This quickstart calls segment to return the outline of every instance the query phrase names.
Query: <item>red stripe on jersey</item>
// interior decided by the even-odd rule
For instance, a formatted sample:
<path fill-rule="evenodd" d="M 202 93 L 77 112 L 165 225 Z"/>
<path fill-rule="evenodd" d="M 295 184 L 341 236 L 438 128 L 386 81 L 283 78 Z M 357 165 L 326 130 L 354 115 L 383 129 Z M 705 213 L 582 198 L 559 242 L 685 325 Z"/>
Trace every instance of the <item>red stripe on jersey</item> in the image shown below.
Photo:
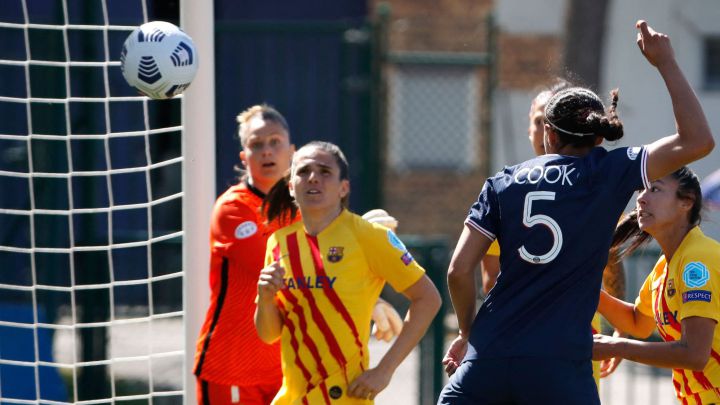
<path fill-rule="evenodd" d="M 701 399 L 699 394 L 695 393 L 696 394 L 693 394 L 694 399 L 696 404 L 702 404 Z"/>
<path fill-rule="evenodd" d="M 284 323 L 288 328 L 290 335 L 290 342 L 292 347 L 296 354 L 295 359 L 295 363 L 301 371 L 304 377 L 308 382 L 309 387 L 308 390 L 311 388 L 310 383 L 311 379 L 311 375 L 300 358 L 297 354 L 299 350 L 299 344 L 296 338 L 295 333 L 295 326 L 293 322 L 289 319 L 288 312 L 284 305 L 281 301 L 277 300 L 280 309 L 285 315 Z"/>
<path fill-rule="evenodd" d="M 324 337 L 332 355 L 337 361 L 345 371 L 347 362 L 341 349 L 335 337 L 319 309 L 312 293 L 307 288 L 300 288 L 300 290 L 308 302 L 312 318 L 315 322 Z M 293 233 L 287 236 L 287 241 L 289 253 L 289 257 L 294 277 L 297 279 L 304 279 L 304 274 L 301 261 L 300 251 L 296 234 Z M 324 379 L 328 375 L 323 375 Z"/>
<path fill-rule="evenodd" d="M 320 383 L 320 389 L 322 393 L 325 400 L 326 405 L 330 405 L 331 403 L 330 396 L 329 398 L 327 387 L 324 380 L 323 379 Z M 309 405 L 309 403 L 307 397 L 307 393 L 302 399 L 303 404 L 305 404 Z"/>
<path fill-rule="evenodd" d="M 666 301 L 664 292 L 665 292 L 667 280 L 667 273 L 663 282 L 661 291 L 659 293 L 659 297 L 662 307 L 663 311 L 670 313 L 670 311 Z M 677 321 L 674 315 L 669 317 L 670 321 L 670 325 L 676 332 L 681 333 L 681 325 Z"/>
<path fill-rule="evenodd" d="M 683 380 L 683 386 L 685 394 L 689 396 L 694 394 L 690 389 L 689 385 L 689 381 L 686 374 L 684 369 L 674 369 L 682 376 Z"/>
<path fill-rule="evenodd" d="M 681 388 L 681 386 L 679 382 L 678 382 L 674 377 L 672 381 L 675 388 L 676 392 L 680 392 Z"/>
<path fill-rule="evenodd" d="M 325 381 L 321 381 L 320 386 L 321 391 L 325 400 L 326 404 L 331 404 L 331 401 L 329 397 L 328 390 L 326 386 Z"/>
<path fill-rule="evenodd" d="M 291 303 L 293 312 L 297 314 L 299 324 L 298 326 L 303 336 L 303 342 L 309 350 L 313 358 L 318 365 L 318 370 L 323 378 L 327 378 L 328 374 L 324 367 L 316 345 L 312 339 L 307 333 L 307 322 L 301 307 L 296 297 L 287 289 L 283 289 L 282 292 L 287 301 Z M 294 351 L 298 354 L 298 348 Z"/>
<path fill-rule="evenodd" d="M 293 311 L 298 314 L 299 320 L 299 328 L 303 334 L 303 341 L 309 348 L 314 358 L 318 364 L 318 368 L 323 378 L 327 378 L 327 373 L 322 364 L 319 354 L 315 345 L 311 338 L 306 334 L 307 324 L 301 309 L 297 304 L 296 298 L 287 290 L 282 290 L 283 294 L 293 305 Z M 295 360 L 296 364 L 300 367 L 302 372 L 308 383 L 306 388 L 306 392 L 310 392 L 315 386 L 311 383 L 311 376 L 309 372 L 298 355 L 299 351 L 299 345 L 295 335 L 295 328 L 293 323 L 287 317 L 288 312 L 280 300 L 278 301 L 282 312 L 284 312 L 291 338 L 291 345 L 296 353 Z M 330 404 L 330 399 L 328 395 L 328 391 L 324 380 L 320 381 L 320 388 L 325 398 L 326 404 Z M 307 398 L 303 396 L 303 403 L 307 403 Z"/>
<path fill-rule="evenodd" d="M 363 361 L 364 357 L 364 349 L 359 334 L 358 330 L 352 318 L 336 292 L 332 289 L 328 288 L 323 290 L 335 309 L 340 313 L 345 322 L 351 330 L 355 340 L 355 343 L 360 352 L 360 368 L 364 371 Z M 310 248 L 315 269 L 318 276 L 327 277 L 319 248 L 317 237 L 309 235 L 306 235 Z"/>
<path fill-rule="evenodd" d="M 654 310 L 654 315 L 657 328 L 663 340 L 667 340 L 665 338 L 666 335 L 663 328 L 663 323 L 661 317 L 662 312 L 661 303 L 661 297 L 659 294 L 653 298 L 656 300 L 653 302 Z"/>
<path fill-rule="evenodd" d="M 279 243 L 273 249 L 273 257 L 275 261 L 279 261 L 280 257 L 280 252 L 281 252 Z"/>
<path fill-rule="evenodd" d="M 678 400 L 682 402 L 683 405 L 687 405 L 688 403 L 687 398 L 679 394 L 682 392 L 682 387 L 679 381 L 676 380 L 674 375 L 672 380 Z"/>
<path fill-rule="evenodd" d="M 710 382 L 702 371 L 693 371 L 692 374 L 694 378 L 698 381 L 705 390 L 708 390 L 713 388 L 712 383 Z"/>
<path fill-rule="evenodd" d="M 714 358 L 716 362 L 720 365 L 720 353 L 719 355 L 716 351 L 711 349 L 711 357 Z"/>
<path fill-rule="evenodd" d="M 325 405 L 330 405 L 331 403 L 330 396 L 329 398 L 327 387 L 324 380 L 322 380 L 319 385 L 322 393 L 325 400 Z M 302 397 L 302 403 L 308 405 L 309 405 L 309 403 L 307 397 L 307 393 L 306 395 Z M 309 389 L 308 392 L 310 391 Z"/>

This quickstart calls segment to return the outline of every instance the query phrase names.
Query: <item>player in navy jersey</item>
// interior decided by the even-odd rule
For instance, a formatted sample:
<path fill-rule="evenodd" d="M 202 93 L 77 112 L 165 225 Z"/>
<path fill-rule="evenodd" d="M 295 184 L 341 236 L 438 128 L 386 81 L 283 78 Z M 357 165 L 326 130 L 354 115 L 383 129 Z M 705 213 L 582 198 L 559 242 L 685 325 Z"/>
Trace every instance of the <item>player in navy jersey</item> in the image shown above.
<path fill-rule="evenodd" d="M 618 148 L 610 152 L 599 146 L 603 139 L 616 140 L 623 136 L 623 126 L 616 114 L 617 90 L 612 92 L 612 104 L 607 110 L 596 94 L 584 88 L 571 88 L 559 92 L 549 100 L 545 110 L 544 144 L 547 154 L 507 168 L 487 180 L 476 202 L 471 207 L 448 270 L 448 283 L 459 326 L 459 336 L 452 342 L 448 355 L 458 368 L 440 395 L 439 404 L 526 404 L 534 403 L 600 404 L 591 369 L 592 337 L 589 326 L 598 302 L 602 274 L 616 223 L 633 193 L 686 164 L 707 155 L 714 148 L 714 141 L 700 104 L 678 66 L 667 36 L 656 32 L 643 21 L 638 21 L 638 44 L 644 56 L 658 70 L 665 82 L 672 102 L 678 132 L 642 147 Z M 479 311 L 475 313 L 474 269 L 494 239 L 499 241 L 501 252 L 501 272 L 496 285 Z"/>

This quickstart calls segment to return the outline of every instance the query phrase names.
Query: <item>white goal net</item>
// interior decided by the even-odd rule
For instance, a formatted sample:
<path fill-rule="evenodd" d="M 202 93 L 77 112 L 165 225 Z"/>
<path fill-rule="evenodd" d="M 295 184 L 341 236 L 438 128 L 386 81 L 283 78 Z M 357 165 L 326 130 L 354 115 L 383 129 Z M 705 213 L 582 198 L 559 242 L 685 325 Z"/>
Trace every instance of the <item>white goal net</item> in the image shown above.
<path fill-rule="evenodd" d="M 187 124 L 182 117 L 188 102 L 181 97 L 159 102 L 138 96 L 122 79 L 119 61 L 123 41 L 136 26 L 155 18 L 147 1 L 3 0 L 0 12 L 0 172 L 0 404 L 110 404 L 177 404 L 192 399 L 189 372 L 197 324 L 186 325 L 187 285 L 184 245 L 199 239 L 205 244 L 208 229 L 189 232 L 187 214 L 182 214 L 188 205 L 202 208 L 200 228 L 208 215 L 214 189 L 201 190 L 201 204 L 187 202 L 189 179 L 184 177 L 200 151 L 187 141 Z M 198 263 L 205 263 L 208 257 L 202 247 L 196 253 Z M 196 154 L 190 166 L 183 151 L 190 149 Z M 214 147 L 211 133 L 206 135 L 207 151 Z M 210 156 L 203 167 L 213 167 L 214 159 Z M 215 179 L 204 177 L 203 182 L 213 184 Z"/>

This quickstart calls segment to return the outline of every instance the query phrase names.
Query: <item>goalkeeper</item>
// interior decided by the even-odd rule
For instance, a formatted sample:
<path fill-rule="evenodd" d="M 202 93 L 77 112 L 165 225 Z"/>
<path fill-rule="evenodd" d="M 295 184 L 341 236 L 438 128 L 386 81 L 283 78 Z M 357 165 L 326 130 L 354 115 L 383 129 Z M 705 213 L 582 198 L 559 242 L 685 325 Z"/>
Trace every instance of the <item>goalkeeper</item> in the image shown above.
<path fill-rule="evenodd" d="M 194 370 L 197 380 L 197 402 L 204 405 L 241 404 L 268 404 L 281 386 L 280 349 L 279 344 L 267 345 L 258 338 L 253 322 L 258 277 L 264 265 L 264 255 L 267 239 L 277 228 L 277 222 L 268 223 L 259 210 L 266 192 L 280 179 L 289 168 L 294 147 L 291 143 L 287 121 L 278 111 L 266 105 L 256 105 L 237 115 L 238 131 L 242 150 L 239 155 L 242 174 L 239 183 L 230 187 L 217 199 L 212 212 L 210 235 L 211 248 L 209 278 L 211 291 L 210 304 L 197 343 Z M 375 337 L 388 341 L 398 334 L 403 322 L 390 305 L 380 299 L 373 312 Z"/>

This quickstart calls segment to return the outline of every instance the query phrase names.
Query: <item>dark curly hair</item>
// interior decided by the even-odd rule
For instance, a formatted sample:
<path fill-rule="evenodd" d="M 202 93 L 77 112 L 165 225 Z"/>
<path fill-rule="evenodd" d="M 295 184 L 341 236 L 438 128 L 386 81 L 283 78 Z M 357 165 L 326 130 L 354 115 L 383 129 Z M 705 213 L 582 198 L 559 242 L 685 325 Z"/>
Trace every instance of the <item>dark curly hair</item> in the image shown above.
<path fill-rule="evenodd" d="M 554 128 L 562 143 L 579 147 L 595 145 L 596 136 L 600 136 L 609 141 L 614 141 L 624 137 L 623 126 L 617 115 L 618 89 L 614 89 L 611 93 L 611 105 L 607 110 L 598 96 L 588 88 L 574 87 L 560 91 L 550 98 L 545 108 L 545 121 Z"/>

